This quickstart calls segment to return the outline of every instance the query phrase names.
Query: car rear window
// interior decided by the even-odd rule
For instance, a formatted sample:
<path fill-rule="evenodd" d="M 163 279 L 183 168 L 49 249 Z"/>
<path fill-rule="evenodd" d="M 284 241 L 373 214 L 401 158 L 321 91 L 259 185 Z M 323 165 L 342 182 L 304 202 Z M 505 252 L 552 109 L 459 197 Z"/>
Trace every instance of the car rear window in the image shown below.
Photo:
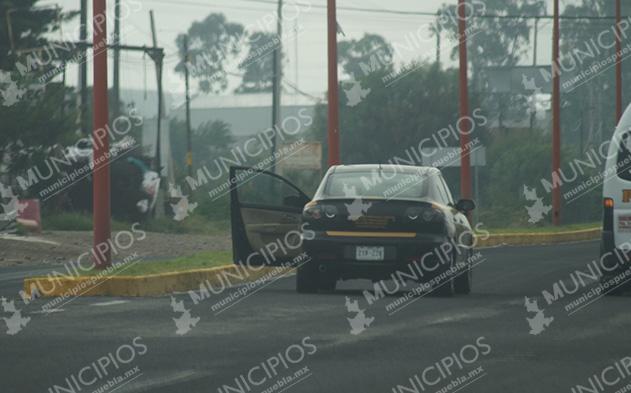
<path fill-rule="evenodd" d="M 403 173 L 388 171 L 376 171 L 332 173 L 327 180 L 327 184 L 323 192 L 323 196 L 331 198 L 353 198 L 357 197 L 366 198 L 391 198 L 414 199 L 422 199 L 428 197 L 428 184 L 430 180 L 428 173 Z"/>

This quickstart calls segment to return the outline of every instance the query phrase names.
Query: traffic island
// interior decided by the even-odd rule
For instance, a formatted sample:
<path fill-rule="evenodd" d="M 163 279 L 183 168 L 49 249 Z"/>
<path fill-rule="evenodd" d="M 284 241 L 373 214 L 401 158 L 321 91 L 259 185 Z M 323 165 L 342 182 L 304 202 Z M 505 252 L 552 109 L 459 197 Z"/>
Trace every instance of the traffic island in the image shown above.
<path fill-rule="evenodd" d="M 522 245 L 542 245 L 594 240 L 600 239 L 601 233 L 601 227 L 569 231 L 549 232 L 535 232 L 513 233 L 492 233 L 486 238 L 478 234 L 477 247 L 491 247 L 503 245 L 519 246 Z"/>
<path fill-rule="evenodd" d="M 208 252 L 164 262 L 151 262 L 125 261 L 105 271 L 92 271 L 86 275 L 72 276 L 53 273 L 43 277 L 33 277 L 24 279 L 24 292 L 22 296 L 26 298 L 47 297 L 70 298 L 80 296 L 158 296 L 176 292 L 183 292 L 191 290 L 199 290 L 200 286 L 216 288 L 222 288 L 247 283 L 262 283 L 294 272 L 294 268 L 259 266 L 250 267 L 229 262 L 232 258 L 229 252 Z M 590 228 L 578 230 L 554 232 L 504 233 L 493 233 L 485 237 L 478 235 L 477 247 L 481 248 L 508 245 L 514 246 L 555 244 L 600 239 L 601 228 Z M 200 266 L 213 266 L 209 267 L 193 268 Z"/>
<path fill-rule="evenodd" d="M 33 277 L 24 279 L 24 294 L 27 298 L 46 297 L 60 297 L 67 298 L 83 296 L 158 296 L 176 292 L 182 292 L 190 290 L 198 290 L 202 284 L 207 288 L 221 288 L 249 282 L 266 282 L 290 273 L 294 269 L 283 267 L 249 267 L 233 264 L 209 268 L 175 272 L 128 276 L 115 275 L 71 276 L 50 275 L 45 277 Z"/>

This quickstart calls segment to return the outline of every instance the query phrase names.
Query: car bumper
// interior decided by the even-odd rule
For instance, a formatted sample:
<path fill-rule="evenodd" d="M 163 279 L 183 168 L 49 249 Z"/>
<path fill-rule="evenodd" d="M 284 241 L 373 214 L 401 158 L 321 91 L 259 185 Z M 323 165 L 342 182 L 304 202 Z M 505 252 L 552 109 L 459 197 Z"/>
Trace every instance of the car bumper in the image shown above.
<path fill-rule="evenodd" d="M 447 236 L 416 233 L 401 233 L 391 232 L 373 233 L 324 231 L 316 232 L 312 238 L 305 238 L 303 245 L 304 249 L 321 271 L 326 271 L 342 279 L 363 278 L 375 280 L 383 279 L 398 271 L 406 271 L 412 263 L 420 262 L 424 255 L 431 253 L 437 259 L 441 253 L 441 246 L 449 242 Z M 377 246 L 384 247 L 384 259 L 377 261 L 361 261 L 356 259 L 355 248 L 358 246 Z M 427 273 L 427 278 L 431 279 L 432 274 Z"/>

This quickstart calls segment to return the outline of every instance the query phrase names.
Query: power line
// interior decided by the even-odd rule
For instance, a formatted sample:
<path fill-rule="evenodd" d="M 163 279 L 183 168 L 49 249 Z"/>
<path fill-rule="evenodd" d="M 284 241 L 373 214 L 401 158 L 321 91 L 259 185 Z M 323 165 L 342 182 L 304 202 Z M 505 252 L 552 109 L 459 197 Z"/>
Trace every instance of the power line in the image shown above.
<path fill-rule="evenodd" d="M 399 10 L 372 8 L 358 7 L 338 6 L 337 10 L 386 14 L 405 15 L 430 16 L 438 16 L 440 12 L 416 11 Z M 520 15 L 508 14 L 504 15 L 496 14 L 477 14 L 470 17 L 471 18 L 511 19 L 552 19 L 553 15 Z M 616 16 L 592 16 L 570 15 L 560 15 L 558 18 L 568 20 L 613 20 Z M 190 5 L 208 7 L 207 3 L 189 0 L 187 1 L 178 1 L 175 5 L 185 4 Z M 239 0 L 237 1 L 276 5 L 277 0 Z M 317 5 L 299 2 L 294 2 L 294 4 L 302 6 L 320 9 L 326 9 L 327 5 Z M 170 0 L 145 0 L 149 1 L 173 4 Z M 628 16 L 623 16 L 623 18 L 628 18 Z"/>

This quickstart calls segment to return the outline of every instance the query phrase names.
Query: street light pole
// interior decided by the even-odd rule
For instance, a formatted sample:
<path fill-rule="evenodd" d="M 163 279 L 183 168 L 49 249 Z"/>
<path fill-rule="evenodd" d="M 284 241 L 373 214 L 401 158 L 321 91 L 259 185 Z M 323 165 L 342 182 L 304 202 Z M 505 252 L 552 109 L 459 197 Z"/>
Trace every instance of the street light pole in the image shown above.
<path fill-rule="evenodd" d="M 458 17 L 459 39 L 459 96 L 460 106 L 459 104 L 461 125 L 460 133 L 461 165 L 460 169 L 461 175 L 461 180 L 460 185 L 462 198 L 470 199 L 472 194 L 471 183 L 470 158 L 470 140 L 469 136 L 471 129 L 469 110 L 468 85 L 467 39 L 466 6 L 466 0 L 458 0 Z"/>
<path fill-rule="evenodd" d="M 622 59 L 621 36 L 620 21 L 621 23 L 621 0 L 616 0 L 615 9 L 616 7 L 616 23 L 615 27 L 616 33 L 615 35 L 616 39 L 616 124 L 620 119 L 623 113 L 622 100 Z"/>
<path fill-rule="evenodd" d="M 273 132 L 272 136 L 271 157 L 272 161 L 270 168 L 272 172 L 276 172 L 276 165 L 277 133 L 281 131 L 280 123 L 281 93 L 282 67 L 282 9 L 283 5 L 282 0 L 278 0 L 277 11 L 277 42 L 274 48 L 273 57 L 272 91 L 272 126 Z"/>
<path fill-rule="evenodd" d="M 328 166 L 340 164 L 339 133 L 339 108 L 338 85 L 337 62 L 337 32 L 336 9 L 336 0 L 327 0 L 327 29 L 328 51 Z"/>
<path fill-rule="evenodd" d="M 186 122 L 187 146 L 186 163 L 188 171 L 187 172 L 189 177 L 193 176 L 192 164 L 193 160 L 192 155 L 191 122 L 190 111 L 190 104 L 189 81 L 189 60 L 188 35 L 184 35 L 184 62 L 185 84 L 185 100 Z"/>
<path fill-rule="evenodd" d="M 552 144 L 552 179 L 558 178 L 560 166 L 560 145 L 561 141 L 560 136 L 560 74 L 559 39 L 559 0 L 554 0 L 553 44 L 553 59 L 552 63 L 553 85 L 552 106 L 553 104 L 553 121 Z M 552 219 L 553 225 L 557 226 L 561 223 L 560 216 L 560 184 L 553 181 L 552 196 L 552 200 L 553 214 Z"/>

